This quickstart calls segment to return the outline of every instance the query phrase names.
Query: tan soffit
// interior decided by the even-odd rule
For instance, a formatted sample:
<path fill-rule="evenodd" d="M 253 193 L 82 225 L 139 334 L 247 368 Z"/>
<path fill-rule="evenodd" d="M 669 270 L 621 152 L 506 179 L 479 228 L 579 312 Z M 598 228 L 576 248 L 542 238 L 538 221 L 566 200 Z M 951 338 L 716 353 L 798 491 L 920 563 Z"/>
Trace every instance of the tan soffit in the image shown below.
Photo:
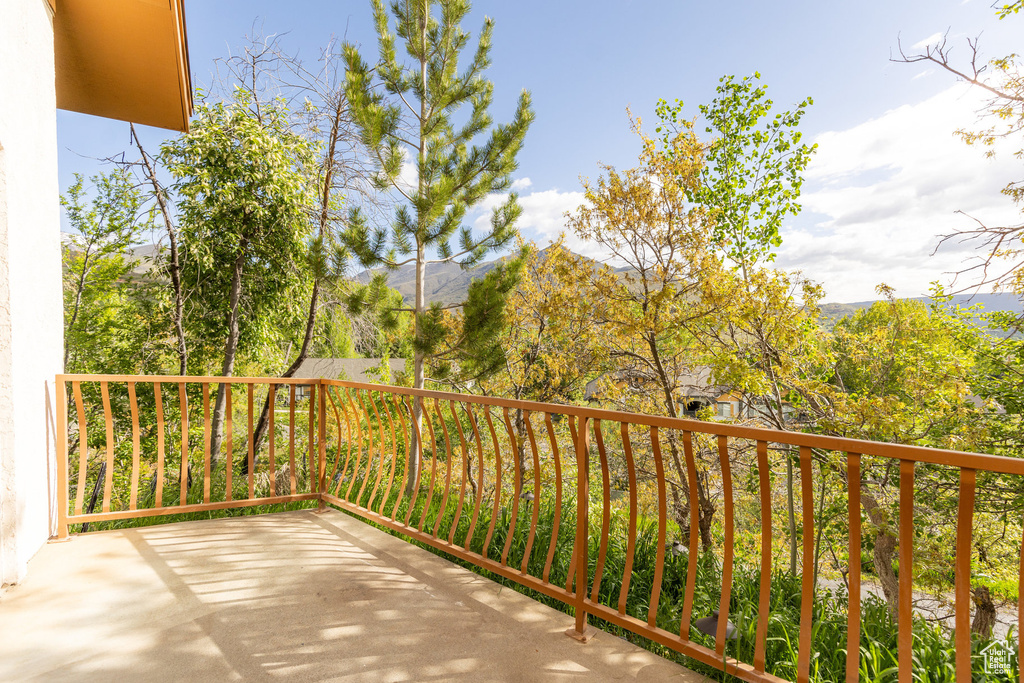
<path fill-rule="evenodd" d="M 54 16 L 54 30 L 57 108 L 179 131 L 187 131 L 193 105 L 183 0 L 57 0 Z"/>

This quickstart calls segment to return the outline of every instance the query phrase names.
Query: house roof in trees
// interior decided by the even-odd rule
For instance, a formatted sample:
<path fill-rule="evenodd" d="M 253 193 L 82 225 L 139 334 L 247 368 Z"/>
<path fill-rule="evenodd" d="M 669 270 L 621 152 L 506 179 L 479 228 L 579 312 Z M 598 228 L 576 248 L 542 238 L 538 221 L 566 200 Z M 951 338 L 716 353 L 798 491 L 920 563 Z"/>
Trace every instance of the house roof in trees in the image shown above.
<path fill-rule="evenodd" d="M 344 380 L 357 382 L 376 383 L 380 381 L 375 374 L 366 372 L 381 367 L 382 358 L 307 358 L 300 366 L 293 376 L 297 378 L 320 378 Z M 405 359 L 389 359 L 388 365 L 393 376 L 405 371 Z"/>
<path fill-rule="evenodd" d="M 680 396 L 684 396 L 689 399 L 702 399 L 712 402 L 720 400 L 737 400 L 728 387 L 713 384 L 711 368 L 704 366 L 698 366 L 677 375 L 675 384 Z M 585 389 L 585 398 L 589 400 L 598 396 L 600 383 L 604 379 L 616 384 L 645 383 L 654 380 L 650 374 L 631 369 L 613 371 L 589 382 Z"/>
<path fill-rule="evenodd" d="M 63 109 L 179 131 L 187 131 L 193 108 L 193 99 L 183 0 L 103 0 L 61 0 L 55 3 L 51 0 L 54 11 L 54 46 L 57 106 Z"/>

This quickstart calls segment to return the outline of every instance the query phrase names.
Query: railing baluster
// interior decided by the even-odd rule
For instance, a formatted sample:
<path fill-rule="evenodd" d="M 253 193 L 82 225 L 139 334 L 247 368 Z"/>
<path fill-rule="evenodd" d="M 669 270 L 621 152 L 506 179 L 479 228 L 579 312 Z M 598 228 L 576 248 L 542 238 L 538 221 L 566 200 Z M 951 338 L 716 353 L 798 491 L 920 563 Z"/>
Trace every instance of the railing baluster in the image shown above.
<path fill-rule="evenodd" d="M 477 446 L 478 464 L 477 472 L 479 481 L 475 486 L 476 493 L 473 513 L 463 546 L 468 551 L 475 531 L 482 503 L 486 477 L 482 442 L 478 424 L 470 404 L 466 403 L 464 408 L 468 414 L 474 435 L 474 439 Z"/>
<path fill-rule="evenodd" d="M 900 460 L 900 471 L 899 512 L 900 517 L 899 530 L 899 567 L 898 624 L 898 643 L 899 683 L 912 683 L 912 659 L 913 577 L 913 543 L 914 523 L 913 516 L 914 462 L 909 460 Z"/>
<path fill-rule="evenodd" d="M 555 478 L 555 501 L 551 537 L 542 576 L 543 582 L 548 582 L 552 565 L 558 542 L 561 518 L 562 496 L 562 482 L 561 465 L 559 449 L 552 423 L 550 412 L 545 412 L 545 422 L 554 462 Z"/>
<path fill-rule="evenodd" d="M 526 573 L 532 553 L 539 517 L 541 464 L 531 419 L 532 413 L 524 410 L 524 418 L 533 457 L 534 483 L 534 493 L 533 508 L 527 541 L 521 565 L 521 572 Z"/>
<path fill-rule="evenodd" d="M 848 517 L 850 550 L 849 555 L 849 580 L 847 634 L 846 683 L 859 683 L 860 644 L 861 556 L 861 510 L 860 493 L 861 489 L 860 454 L 847 452 Z"/>
<path fill-rule="evenodd" d="M 337 449 L 334 460 L 334 465 L 331 471 L 330 478 L 331 483 L 334 484 L 340 469 L 343 477 L 344 468 L 341 468 L 341 453 L 342 449 L 341 428 L 341 417 L 333 393 L 330 386 L 323 386 L 323 392 L 330 405 L 335 418 Z M 338 478 L 336 486 L 334 490 L 334 495 L 338 497 L 338 488 L 340 488 L 340 478 Z M 349 455 L 351 446 L 349 437 Z"/>
<path fill-rule="evenodd" d="M 722 586 L 719 607 L 719 614 L 715 638 L 715 651 L 717 656 L 722 657 L 724 653 L 730 607 L 734 554 L 734 512 L 732 478 L 728 449 L 728 437 L 721 434 L 718 438 L 718 449 L 720 465 L 722 474 L 724 507 L 724 542 L 722 580 Z"/>
<path fill-rule="evenodd" d="M 417 445 L 415 448 L 410 445 L 410 450 L 406 456 L 408 461 L 418 457 L 422 460 L 423 444 L 420 422 L 415 416 L 415 403 L 407 398 L 406 401 L 410 416 L 412 443 Z M 412 486 L 413 494 L 408 505 L 404 523 L 408 528 L 419 493 L 421 481 L 422 469 L 422 462 L 418 462 L 415 468 L 414 479 Z M 418 448 L 419 454 L 415 453 Z"/>
<path fill-rule="evenodd" d="M 229 502 L 233 500 L 233 417 L 232 386 L 230 382 L 227 382 L 225 386 L 226 411 L 225 420 L 226 471 L 225 494 L 225 500 Z"/>
<path fill-rule="evenodd" d="M 369 410 L 366 407 L 366 403 L 364 397 L 369 399 L 372 404 L 372 397 L 368 396 L 368 392 L 363 392 L 356 395 L 358 405 L 365 417 L 367 427 L 366 432 L 367 458 L 366 471 L 361 475 L 362 482 L 356 497 L 355 503 L 361 507 L 365 507 L 362 502 L 365 491 L 369 481 L 374 461 L 375 446 L 374 439 L 374 430 Z"/>
<path fill-rule="evenodd" d="M 506 567 L 508 555 L 514 538 L 517 523 L 519 503 L 522 486 L 522 475 L 519 456 L 519 450 L 510 419 L 507 406 L 504 410 L 504 421 L 511 445 L 513 455 L 514 487 L 511 515 L 508 533 L 501 557 L 501 565 Z"/>
<path fill-rule="evenodd" d="M 307 410 L 308 416 L 308 476 L 310 487 L 310 493 L 318 493 L 320 485 L 320 473 L 317 465 L 318 459 L 316 455 L 316 415 L 317 385 L 310 384 Z"/>
<path fill-rule="evenodd" d="M 573 538 L 573 544 L 570 556 L 570 561 L 565 588 L 566 592 L 572 592 L 576 576 L 577 547 L 578 535 L 574 529 Z M 575 423 L 575 416 L 569 416 L 569 425 L 575 459 L 579 445 L 577 441 L 577 429 Z"/>
<path fill-rule="evenodd" d="M 1017 630 L 1019 683 L 1024 683 L 1024 636 L 1020 635 L 1024 633 L 1024 609 L 1020 609 L 1019 598 L 1018 599 L 1018 616 L 1017 620 L 1018 632 Z M 1018 579 L 1018 596 L 1024 595 L 1024 531 L 1022 531 L 1019 572 Z"/>
<path fill-rule="evenodd" d="M 359 478 L 359 473 L 362 460 L 363 446 L 363 433 L 360 414 L 353 397 L 355 390 L 346 390 L 345 394 L 352 414 L 352 419 L 356 428 L 355 454 L 356 455 L 348 488 L 346 489 L 345 500 L 352 502 L 351 495 L 355 485 Z"/>
<path fill-rule="evenodd" d="M 110 512 L 113 482 L 114 466 L 114 448 L 113 419 L 109 396 L 108 383 L 104 381 L 101 385 L 101 392 L 106 430 L 106 465 L 102 507 L 102 512 Z"/>
<path fill-rule="evenodd" d="M 626 460 L 629 491 L 629 518 L 627 538 L 627 548 L 618 604 L 618 612 L 621 616 L 626 614 L 626 608 L 634 561 L 636 541 L 637 515 L 637 485 L 635 468 L 629 431 L 627 422 L 621 422 L 621 437 Z"/>
<path fill-rule="evenodd" d="M 247 470 L 248 498 L 252 500 L 255 496 L 255 446 L 253 441 L 254 437 L 254 385 L 250 382 L 247 386 Z"/>
<path fill-rule="evenodd" d="M 800 467 L 803 527 L 803 553 L 802 564 L 800 628 L 797 673 L 797 683 L 808 683 L 810 674 L 812 619 L 812 610 L 814 594 L 814 532 L 812 471 L 812 450 L 808 447 L 800 447 Z"/>
<path fill-rule="evenodd" d="M 655 462 L 658 490 L 658 539 L 657 543 L 655 571 L 649 603 L 647 622 L 650 627 L 657 627 L 656 621 L 660 600 L 661 586 L 664 567 L 667 521 L 667 503 L 664 467 L 660 444 L 659 431 L 658 427 L 650 427 L 650 435 L 653 455 Z"/>
<path fill-rule="evenodd" d="M 57 496 L 58 514 L 56 534 L 57 538 L 61 540 L 68 538 L 68 525 L 67 520 L 69 504 L 68 497 L 69 493 L 68 430 L 67 417 L 69 407 L 67 401 L 67 389 L 65 380 L 58 376 L 55 380 L 55 403 L 56 407 L 55 416 L 55 446 L 57 450 Z"/>
<path fill-rule="evenodd" d="M 289 426 L 288 430 L 289 442 L 289 492 L 293 495 L 297 493 L 296 461 L 295 456 L 295 414 L 296 392 L 296 385 L 293 383 L 288 385 L 289 394 Z"/>
<path fill-rule="evenodd" d="M 469 459 L 468 448 L 461 422 L 455 410 L 455 401 L 449 401 L 450 412 L 456 424 L 462 455 L 462 463 L 461 468 L 462 472 L 459 496 L 456 510 L 449 533 L 448 540 L 449 544 L 454 544 L 454 538 L 461 516 L 464 504 L 467 481 L 467 475 L 469 467 Z"/>
<path fill-rule="evenodd" d="M 589 417 L 581 417 L 574 443 L 577 468 L 577 512 L 575 584 L 575 635 L 584 640 L 588 639 L 587 628 L 587 614 L 585 603 L 587 595 L 589 563 L 588 559 L 589 541 L 589 524 L 588 520 L 589 496 Z M 656 574 L 660 578 L 660 570 Z"/>
<path fill-rule="evenodd" d="M 345 499 L 348 500 L 348 491 L 350 491 L 355 478 L 354 474 L 349 475 L 348 470 L 352 457 L 353 446 L 351 418 L 349 412 L 341 398 L 342 394 L 348 401 L 351 406 L 351 399 L 347 389 L 340 388 L 338 402 L 341 408 L 341 412 L 344 416 L 346 425 L 346 456 L 345 463 L 341 469 L 341 475 L 336 484 L 335 495 L 340 497 L 340 490 L 345 477 L 350 475 L 349 484 L 349 488 L 346 490 Z M 360 445 L 356 443 L 356 457 L 359 458 L 359 452 Z M 339 438 L 340 436 L 340 423 L 339 425 Z M 357 422 L 357 430 L 359 429 Z"/>
<path fill-rule="evenodd" d="M 494 533 L 499 512 L 501 496 L 502 472 L 501 447 L 492 420 L 490 407 L 483 406 L 492 440 L 496 463 L 495 472 L 494 501 L 493 500 L 491 519 L 485 539 L 481 555 L 487 560 L 489 547 Z M 1024 545 L 1021 552 L 1024 553 Z M 1021 564 L 1024 566 L 1024 559 Z"/>
<path fill-rule="evenodd" d="M 411 407 L 407 401 L 403 402 L 399 400 L 397 395 L 392 395 L 392 399 L 396 413 L 399 418 L 401 432 L 403 437 L 404 457 L 403 473 L 399 489 L 398 489 L 395 502 L 391 512 L 391 518 L 397 520 L 398 510 L 402 500 L 405 495 L 408 482 L 408 477 L 410 461 L 410 447 L 409 426 L 406 425 L 405 414 L 402 408 L 404 406 L 411 411 Z"/>
<path fill-rule="evenodd" d="M 163 498 L 165 459 L 165 429 L 162 396 L 162 384 L 159 382 L 154 382 L 154 390 L 155 408 L 157 420 L 157 462 L 155 507 L 159 508 L 163 507 Z"/>
<path fill-rule="evenodd" d="M 181 431 L 181 441 L 180 445 L 181 457 L 179 476 L 179 504 L 183 505 L 187 504 L 188 483 L 189 447 L 188 424 L 188 401 L 185 382 L 178 382 Z"/>
<path fill-rule="evenodd" d="M 683 444 L 689 492 L 689 503 L 691 516 L 690 525 L 690 541 L 688 555 L 687 581 L 684 594 L 684 601 L 680 623 L 680 637 L 685 641 L 690 641 L 689 637 L 697 572 L 697 557 L 699 550 L 699 503 L 697 495 L 698 484 L 696 467 L 692 443 L 692 433 L 688 431 L 683 431 Z"/>
<path fill-rule="evenodd" d="M 202 382 L 202 403 L 204 423 L 204 473 L 203 496 L 203 503 L 210 503 L 211 479 L 211 424 L 210 417 L 209 384 L 206 382 Z"/>
<path fill-rule="evenodd" d="M 87 425 L 80 383 L 75 380 L 72 385 L 78 420 L 79 436 L 79 462 L 78 477 L 74 511 L 75 516 L 82 514 L 84 494 L 87 476 L 88 452 Z"/>
<path fill-rule="evenodd" d="M 379 445 L 377 451 L 377 476 L 372 490 L 366 504 L 366 509 L 371 510 L 382 480 L 385 462 L 385 454 L 386 450 L 385 437 L 382 421 L 373 392 L 367 392 L 367 398 L 369 403 L 372 408 L 378 426 L 379 438 Z"/>
<path fill-rule="evenodd" d="M 438 512 L 432 532 L 433 536 L 437 538 L 441 523 L 446 513 L 451 490 L 452 462 L 452 452 L 449 431 L 440 409 L 439 402 L 435 398 L 434 403 L 435 411 L 442 428 L 446 450 L 445 469 L 445 486 L 441 504 Z"/>
<path fill-rule="evenodd" d="M 761 550 L 760 587 L 758 609 L 758 620 L 755 638 L 755 651 L 753 664 L 756 671 L 764 673 L 766 663 L 765 659 L 767 632 L 769 617 L 771 570 L 771 494 L 769 474 L 769 463 L 767 451 L 767 441 L 757 440 L 757 453 L 759 480 L 761 527 Z"/>
<path fill-rule="evenodd" d="M 430 411 L 424 406 L 421 414 L 423 420 L 427 426 L 431 441 L 431 472 L 428 487 L 428 493 L 418 526 L 419 531 L 423 531 L 424 523 L 430 509 L 434 493 L 436 479 L 437 461 L 437 449 L 435 432 L 430 415 Z"/>
<path fill-rule="evenodd" d="M 271 497 L 276 496 L 276 481 L 277 477 L 276 464 L 276 440 L 275 417 L 276 408 L 275 406 L 277 385 L 272 383 L 268 385 L 268 392 L 269 406 L 267 435 L 268 443 L 268 457 L 269 483 L 268 492 Z"/>
<path fill-rule="evenodd" d="M 601 420 L 594 419 L 594 432 L 599 456 L 602 479 L 602 523 L 598 557 L 591 592 L 591 602 L 598 602 L 609 540 L 610 518 L 610 475 L 606 451 L 601 428 Z"/>
<path fill-rule="evenodd" d="M 382 391 L 381 396 L 381 404 L 387 417 L 391 441 L 391 454 L 388 481 L 378 508 L 378 513 L 385 517 L 385 508 L 388 500 L 389 500 L 397 465 L 397 441 L 393 416 Z"/>
<path fill-rule="evenodd" d="M 318 425 L 317 429 L 318 453 L 318 482 L 317 491 L 320 496 L 318 510 L 325 511 L 325 501 L 323 497 L 327 492 L 326 475 L 327 466 L 326 459 L 326 398 L 327 386 L 319 383 L 318 402 Z"/>
<path fill-rule="evenodd" d="M 137 510 L 137 505 L 140 471 L 141 439 L 139 421 L 139 412 L 136 391 L 135 382 L 127 382 L 132 426 L 132 462 L 129 510 Z"/>
<path fill-rule="evenodd" d="M 973 520 L 976 488 L 976 470 L 961 467 L 957 528 L 955 579 L 955 646 L 957 681 L 971 681 L 971 565 Z"/>

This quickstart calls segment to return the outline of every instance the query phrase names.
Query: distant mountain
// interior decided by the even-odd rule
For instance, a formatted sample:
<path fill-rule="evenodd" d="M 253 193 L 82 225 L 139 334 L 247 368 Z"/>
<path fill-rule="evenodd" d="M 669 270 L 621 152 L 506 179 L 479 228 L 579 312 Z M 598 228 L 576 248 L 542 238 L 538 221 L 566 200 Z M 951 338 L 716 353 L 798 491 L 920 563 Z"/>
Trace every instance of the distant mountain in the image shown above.
<path fill-rule="evenodd" d="M 973 295 L 958 295 L 953 297 L 950 304 L 967 307 L 977 304 L 981 304 L 985 312 L 1008 311 L 1020 314 L 1024 311 L 1021 301 L 1016 295 L 1008 293 L 981 293 Z M 825 303 L 820 306 L 823 316 L 833 321 L 846 317 L 861 309 L 868 308 L 878 300 L 847 303 Z M 913 300 L 929 303 L 931 298 L 925 297 L 915 297 Z"/>
<path fill-rule="evenodd" d="M 507 257 L 485 262 L 464 271 L 460 266 L 450 263 L 433 263 L 426 266 L 425 286 L 427 303 L 439 302 L 443 305 L 459 304 L 465 301 L 471 281 L 483 277 Z M 403 295 L 405 305 L 413 306 L 415 296 L 415 264 L 408 264 L 394 271 L 387 272 L 389 286 Z M 363 271 L 354 277 L 359 282 L 368 283 L 373 272 L 381 271 Z"/>
<path fill-rule="evenodd" d="M 465 270 L 457 265 L 448 263 L 426 265 L 426 302 L 440 302 L 444 305 L 458 304 L 465 300 L 471 280 L 483 277 L 506 257 L 502 257 Z M 981 293 L 973 295 L 956 295 L 950 303 L 964 307 L 981 304 L 985 312 L 1010 311 L 1019 314 L 1024 313 L 1024 306 L 1016 295 L 1007 293 Z M 415 264 L 410 264 L 388 273 L 388 285 L 402 294 L 406 305 L 413 305 L 415 292 Z M 819 306 L 828 326 L 841 318 L 851 315 L 858 310 L 870 307 L 876 300 L 845 303 L 826 303 Z M 136 275 L 144 274 L 153 268 L 155 258 L 161 248 L 157 245 L 141 245 L 132 248 L 133 256 L 140 261 L 134 271 Z M 356 281 L 369 282 L 371 271 L 364 271 L 355 276 Z M 927 297 L 917 297 L 913 299 L 926 303 L 931 300 Z M 615 269 L 615 273 L 624 273 L 630 269 L 626 267 Z"/>

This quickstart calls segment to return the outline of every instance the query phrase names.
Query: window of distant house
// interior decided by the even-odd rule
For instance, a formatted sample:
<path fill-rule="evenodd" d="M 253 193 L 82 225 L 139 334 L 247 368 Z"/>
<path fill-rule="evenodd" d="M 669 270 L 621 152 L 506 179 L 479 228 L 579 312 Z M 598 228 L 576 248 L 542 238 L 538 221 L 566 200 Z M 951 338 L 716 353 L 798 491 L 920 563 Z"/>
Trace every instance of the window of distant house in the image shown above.
<path fill-rule="evenodd" d="M 730 402 L 717 402 L 717 413 L 718 417 L 729 418 L 734 416 L 734 405 Z"/>

